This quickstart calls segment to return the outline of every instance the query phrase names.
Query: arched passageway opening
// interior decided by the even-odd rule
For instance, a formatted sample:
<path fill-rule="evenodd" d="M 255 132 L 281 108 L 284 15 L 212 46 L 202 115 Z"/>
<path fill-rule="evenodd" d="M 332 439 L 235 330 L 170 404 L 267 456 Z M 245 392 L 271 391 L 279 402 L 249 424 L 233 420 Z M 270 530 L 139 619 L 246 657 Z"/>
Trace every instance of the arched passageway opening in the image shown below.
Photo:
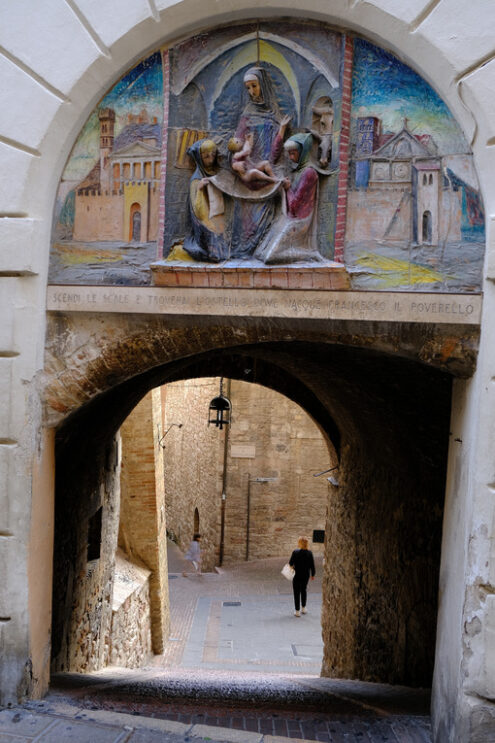
<path fill-rule="evenodd" d="M 333 485 L 329 496 L 322 624 L 324 643 L 323 675 L 423 686 L 431 684 L 434 654 L 441 527 L 450 404 L 450 376 L 417 363 L 373 351 L 320 343 L 270 342 L 195 353 L 150 369 L 144 371 L 98 396 L 68 417 L 58 431 L 57 498 L 53 634 L 53 667 L 57 670 L 70 670 L 72 660 L 68 632 L 85 568 L 87 521 L 114 489 L 117 456 L 113 437 L 130 411 L 149 390 L 165 383 L 182 379 L 218 376 L 257 382 L 282 393 L 304 407 L 332 443 L 340 460 L 338 487 Z M 95 599 L 95 615 L 105 596 L 104 586 Z M 93 634 L 96 649 L 99 629 L 96 622 Z M 103 518 L 102 541 L 105 545 L 105 522 Z"/>
<path fill-rule="evenodd" d="M 427 244 L 431 244 L 432 240 L 432 216 L 430 211 L 426 210 L 423 214 L 422 223 L 422 239 L 423 243 Z"/>
<path fill-rule="evenodd" d="M 135 203 L 131 205 L 130 214 L 130 242 L 139 242 L 141 239 L 141 208 L 139 204 Z"/>

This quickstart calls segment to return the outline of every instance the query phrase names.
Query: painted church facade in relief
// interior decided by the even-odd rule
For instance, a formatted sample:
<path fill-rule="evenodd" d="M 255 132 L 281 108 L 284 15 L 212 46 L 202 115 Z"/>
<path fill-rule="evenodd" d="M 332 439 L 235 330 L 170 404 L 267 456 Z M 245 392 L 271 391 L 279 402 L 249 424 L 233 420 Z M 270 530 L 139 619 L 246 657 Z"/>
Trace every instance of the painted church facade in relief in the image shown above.
<path fill-rule="evenodd" d="M 244 286 L 271 285 L 269 277 L 296 269 L 305 274 L 305 287 L 318 288 L 461 292 L 479 292 L 484 241 L 482 204 L 469 146 L 449 111 L 428 84 L 394 56 L 362 39 L 320 24 L 289 21 L 252 22 L 211 30 L 155 53 L 127 73 L 101 101 L 81 133 L 68 162 L 59 189 L 54 225 L 50 283 L 176 285 L 186 273 L 192 285 L 217 286 L 238 268 L 262 279 Z"/>

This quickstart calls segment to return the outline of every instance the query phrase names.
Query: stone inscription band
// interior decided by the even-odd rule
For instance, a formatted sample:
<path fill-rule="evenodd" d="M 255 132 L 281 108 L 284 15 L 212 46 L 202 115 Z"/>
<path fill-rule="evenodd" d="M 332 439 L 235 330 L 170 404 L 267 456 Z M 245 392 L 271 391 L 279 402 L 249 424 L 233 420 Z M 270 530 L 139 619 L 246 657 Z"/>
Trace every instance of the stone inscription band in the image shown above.
<path fill-rule="evenodd" d="M 184 315 L 196 315 L 244 317 L 248 316 L 296 318 L 409 322 L 476 325 L 480 323 L 481 305 L 481 295 L 472 295 L 417 293 L 347 292 L 258 289 L 232 289 L 228 290 L 160 287 L 94 287 L 53 285 L 47 288 L 47 310 L 69 312 L 105 312 Z"/>

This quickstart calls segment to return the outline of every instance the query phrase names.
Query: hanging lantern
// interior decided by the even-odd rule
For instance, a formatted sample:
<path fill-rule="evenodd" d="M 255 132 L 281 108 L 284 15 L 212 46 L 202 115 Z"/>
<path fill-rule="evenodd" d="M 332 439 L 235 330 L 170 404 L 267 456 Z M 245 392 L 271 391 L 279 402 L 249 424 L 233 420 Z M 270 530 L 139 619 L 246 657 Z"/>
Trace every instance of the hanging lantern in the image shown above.
<path fill-rule="evenodd" d="M 220 379 L 220 394 L 211 400 L 209 405 L 208 422 L 208 426 L 212 423 L 222 431 L 223 426 L 231 423 L 232 406 L 230 401 L 227 397 L 223 395 L 223 378 Z"/>

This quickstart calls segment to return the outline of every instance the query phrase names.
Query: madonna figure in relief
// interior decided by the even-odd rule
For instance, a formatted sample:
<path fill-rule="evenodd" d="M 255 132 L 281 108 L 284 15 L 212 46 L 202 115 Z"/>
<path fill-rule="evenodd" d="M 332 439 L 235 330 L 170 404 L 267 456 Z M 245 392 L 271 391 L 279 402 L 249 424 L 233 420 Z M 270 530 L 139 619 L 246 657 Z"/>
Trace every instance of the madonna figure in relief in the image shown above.
<path fill-rule="evenodd" d="M 279 158 L 283 147 L 283 140 L 290 117 L 281 114 L 268 72 L 265 68 L 256 66 L 249 69 L 242 80 L 250 98 L 244 108 L 235 133 L 235 139 L 245 142 L 247 137 L 252 144 L 249 157 L 254 167 L 259 163 L 275 164 Z M 273 197 L 265 200 L 254 201 L 248 200 L 239 200 L 235 203 L 232 236 L 232 257 L 250 257 L 263 238 L 273 221 L 275 209 Z M 266 187 L 266 182 L 254 179 L 245 184 L 252 192 Z"/>
<path fill-rule="evenodd" d="M 318 197 L 318 173 L 309 163 L 310 154 L 313 141 L 311 133 L 300 133 L 292 136 L 285 142 L 284 148 L 291 162 L 293 174 L 291 179 L 285 179 L 282 183 L 285 193 L 282 202 L 282 213 L 275 221 L 255 252 L 254 257 L 268 264 L 310 261 L 324 261 L 317 248 L 316 216 Z"/>

